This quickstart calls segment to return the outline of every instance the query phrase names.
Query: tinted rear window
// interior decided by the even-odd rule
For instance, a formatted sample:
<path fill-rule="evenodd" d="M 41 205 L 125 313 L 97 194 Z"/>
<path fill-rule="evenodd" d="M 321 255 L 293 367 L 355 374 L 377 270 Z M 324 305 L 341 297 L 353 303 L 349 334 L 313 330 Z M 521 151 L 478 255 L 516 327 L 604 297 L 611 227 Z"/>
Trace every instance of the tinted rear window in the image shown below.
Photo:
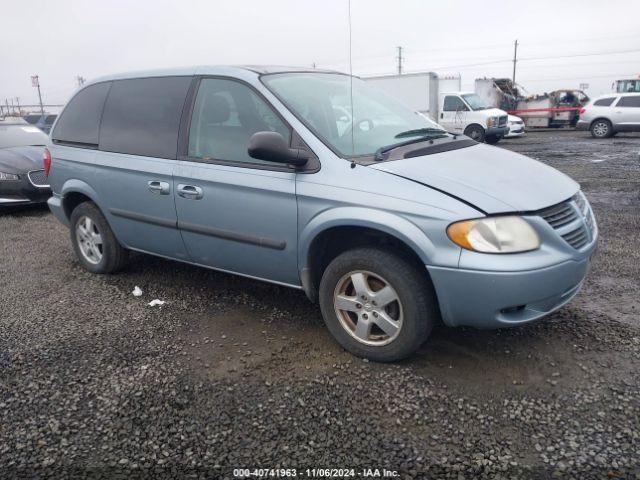
<path fill-rule="evenodd" d="M 57 117 L 57 115 L 48 115 L 45 120 L 45 124 L 48 125 L 52 125 Z"/>
<path fill-rule="evenodd" d="M 636 96 L 631 96 L 621 97 L 618 103 L 617 104 L 618 107 L 640 107 L 640 95 Z"/>
<path fill-rule="evenodd" d="M 110 81 L 89 86 L 76 94 L 69 102 L 62 113 L 52 135 L 53 140 L 57 141 L 93 145 L 98 145 L 100 119 L 106 97 L 110 87 Z"/>
<path fill-rule="evenodd" d="M 28 123 L 33 124 L 37 123 L 41 116 L 42 115 L 28 115 L 23 118 L 28 122 Z"/>
<path fill-rule="evenodd" d="M 178 132 L 182 109 L 192 77 L 163 77 L 114 81 L 105 106 L 102 121 L 99 146 L 100 150 L 137 155 L 167 158 L 176 158 Z"/>
<path fill-rule="evenodd" d="M 609 98 L 604 98 L 597 100 L 594 102 L 594 106 L 610 106 L 613 102 L 615 98 L 616 97 L 607 97 Z"/>

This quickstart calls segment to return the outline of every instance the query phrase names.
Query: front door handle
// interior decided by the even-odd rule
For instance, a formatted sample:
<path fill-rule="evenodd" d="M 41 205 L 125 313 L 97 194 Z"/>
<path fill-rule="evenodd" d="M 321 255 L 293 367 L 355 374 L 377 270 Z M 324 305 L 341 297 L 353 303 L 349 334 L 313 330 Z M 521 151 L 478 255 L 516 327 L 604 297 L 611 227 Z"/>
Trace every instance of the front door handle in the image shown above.
<path fill-rule="evenodd" d="M 190 185 L 183 184 L 179 184 L 177 188 L 178 195 L 184 198 L 197 200 L 203 198 L 203 191 L 201 187 Z"/>
<path fill-rule="evenodd" d="M 168 195 L 170 192 L 170 186 L 168 182 L 156 181 L 148 181 L 148 189 L 153 193 L 161 195 Z"/>

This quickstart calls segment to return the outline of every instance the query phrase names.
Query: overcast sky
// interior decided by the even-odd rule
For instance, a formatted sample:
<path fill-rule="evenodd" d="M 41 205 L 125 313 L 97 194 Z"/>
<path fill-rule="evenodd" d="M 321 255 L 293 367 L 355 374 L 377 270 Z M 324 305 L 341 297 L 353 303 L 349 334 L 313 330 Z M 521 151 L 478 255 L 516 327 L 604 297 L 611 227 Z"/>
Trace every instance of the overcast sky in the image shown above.
<path fill-rule="evenodd" d="M 37 103 L 37 92 L 30 84 L 30 75 L 39 74 L 45 103 L 64 103 L 77 87 L 75 76 L 93 77 L 123 71 L 201 64 L 280 64 L 322 67 L 348 71 L 348 0 L 264 0 L 260 1 L 228 0 L 100 0 L 4 0 L 0 30 L 0 99 L 20 97 L 20 103 Z M 475 77 L 512 75 L 512 63 L 490 63 L 512 59 L 514 39 L 519 39 L 517 81 L 533 94 L 588 83 L 590 96 L 609 92 L 613 79 L 640 76 L 640 1 L 497 0 L 492 2 L 439 0 L 351 0 L 353 71 L 359 75 L 391 73 L 396 69 L 396 46 L 403 46 L 406 72 L 428 70 L 462 73 L 463 88 L 472 88 Z M 605 52 L 628 52 L 591 56 L 584 55 Z M 562 56 L 566 58 L 525 59 Z"/>

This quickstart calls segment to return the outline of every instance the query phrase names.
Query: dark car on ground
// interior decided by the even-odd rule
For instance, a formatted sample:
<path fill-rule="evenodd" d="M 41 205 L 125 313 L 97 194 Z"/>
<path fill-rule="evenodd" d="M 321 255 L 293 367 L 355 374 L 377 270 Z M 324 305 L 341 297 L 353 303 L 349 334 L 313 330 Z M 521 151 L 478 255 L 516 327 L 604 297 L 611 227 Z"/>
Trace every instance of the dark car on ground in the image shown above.
<path fill-rule="evenodd" d="M 46 202 L 51 193 L 43 167 L 43 160 L 44 146 L 49 138 L 42 131 L 18 117 L 0 117 L 0 207 Z"/>
<path fill-rule="evenodd" d="M 57 114 L 30 114 L 23 117 L 29 124 L 31 124 L 35 126 L 47 134 L 49 133 L 54 122 L 57 117 Z"/>

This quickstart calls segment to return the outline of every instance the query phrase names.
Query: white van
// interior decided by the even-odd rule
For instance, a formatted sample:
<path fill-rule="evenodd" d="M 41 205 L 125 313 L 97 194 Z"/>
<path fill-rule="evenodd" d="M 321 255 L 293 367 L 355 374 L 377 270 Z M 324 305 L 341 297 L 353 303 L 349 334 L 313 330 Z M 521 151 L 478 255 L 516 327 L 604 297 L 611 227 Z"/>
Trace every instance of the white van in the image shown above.
<path fill-rule="evenodd" d="M 396 98 L 415 110 L 428 116 L 450 132 L 466 135 L 477 141 L 495 144 L 508 133 L 509 128 L 507 122 L 508 115 L 505 111 L 489 107 L 476 93 L 460 91 L 460 74 L 440 75 L 434 72 L 371 77 L 363 79 L 381 89 L 391 96 Z"/>

